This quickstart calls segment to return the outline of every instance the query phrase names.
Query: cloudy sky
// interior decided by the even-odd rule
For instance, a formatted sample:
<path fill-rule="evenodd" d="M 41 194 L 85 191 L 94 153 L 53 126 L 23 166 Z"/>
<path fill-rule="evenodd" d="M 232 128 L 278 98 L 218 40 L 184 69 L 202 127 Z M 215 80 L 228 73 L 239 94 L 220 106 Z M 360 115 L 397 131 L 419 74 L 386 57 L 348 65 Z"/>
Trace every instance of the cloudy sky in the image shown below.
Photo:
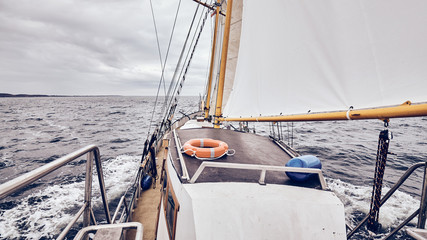
<path fill-rule="evenodd" d="M 84 95 L 102 95 L 106 94 L 123 95 L 156 95 L 161 73 L 160 63 L 149 0 L 0 0 L 0 92 L 8 93 Z M 209 17 L 190 70 L 183 95 L 198 95 L 203 92 L 207 71 L 209 54 L 211 27 L 211 18 Z M 166 80 L 170 81 L 192 17 L 197 6 L 192 0 L 182 0 L 179 16 L 166 70 Z M 164 60 L 175 14 L 179 0 L 152 0 L 156 18 L 162 54 Z"/>

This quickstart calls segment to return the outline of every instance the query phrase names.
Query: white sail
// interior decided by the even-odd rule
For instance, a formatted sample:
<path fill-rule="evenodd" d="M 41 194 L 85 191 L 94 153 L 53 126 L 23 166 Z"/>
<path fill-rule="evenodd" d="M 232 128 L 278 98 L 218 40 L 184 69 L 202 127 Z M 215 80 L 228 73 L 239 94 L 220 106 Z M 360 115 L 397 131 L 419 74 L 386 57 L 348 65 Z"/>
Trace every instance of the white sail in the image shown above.
<path fill-rule="evenodd" d="M 242 10 L 243 0 L 234 0 L 233 2 L 231 23 L 230 26 L 230 30 L 228 50 L 227 57 L 227 63 L 225 75 L 224 87 L 223 100 L 223 104 L 222 108 L 224 108 L 227 101 L 231 93 L 234 81 L 236 68 L 238 57 L 241 33 L 242 15 Z"/>
<path fill-rule="evenodd" d="M 311 1 L 305 0 L 272 0 L 264 1 L 244 0 L 240 47 L 233 89 L 224 111 L 224 117 L 285 115 L 315 112 L 346 110 L 351 106 L 358 109 L 397 105 L 409 100 L 414 103 L 427 101 L 427 2 L 422 0 L 399 1 L 395 0 L 360 1 L 346 0 Z"/>

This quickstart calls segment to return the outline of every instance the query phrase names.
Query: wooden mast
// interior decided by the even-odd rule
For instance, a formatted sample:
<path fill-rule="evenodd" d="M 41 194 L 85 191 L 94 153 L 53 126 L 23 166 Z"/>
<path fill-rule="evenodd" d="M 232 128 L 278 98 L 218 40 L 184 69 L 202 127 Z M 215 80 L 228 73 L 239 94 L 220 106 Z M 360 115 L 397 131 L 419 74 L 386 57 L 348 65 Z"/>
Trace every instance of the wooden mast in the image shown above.
<path fill-rule="evenodd" d="M 215 55 L 216 46 L 217 34 L 219 19 L 219 10 L 220 6 L 219 4 L 219 0 L 217 0 L 217 5 L 215 10 L 216 12 L 216 16 L 214 32 L 213 40 L 212 53 L 211 55 L 210 70 L 208 82 L 207 93 L 205 110 L 205 114 L 204 118 L 207 119 L 208 119 L 209 115 L 210 105 L 211 91 L 212 83 L 213 71 Z"/>
<path fill-rule="evenodd" d="M 227 3 L 226 17 L 224 33 L 222 51 L 221 55 L 220 74 L 218 85 L 216 105 L 215 114 L 214 128 L 220 128 L 220 119 L 222 116 L 222 107 L 223 95 L 225 75 L 226 65 L 227 60 L 228 48 L 230 29 L 231 22 L 232 6 L 233 0 L 228 0 Z"/>

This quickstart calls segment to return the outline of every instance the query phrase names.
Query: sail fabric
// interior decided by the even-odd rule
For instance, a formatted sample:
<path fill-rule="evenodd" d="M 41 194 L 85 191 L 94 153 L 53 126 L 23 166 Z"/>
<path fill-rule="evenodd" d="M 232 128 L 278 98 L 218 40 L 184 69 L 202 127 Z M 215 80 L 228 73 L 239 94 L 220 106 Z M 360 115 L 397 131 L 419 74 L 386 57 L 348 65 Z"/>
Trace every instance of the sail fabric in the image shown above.
<path fill-rule="evenodd" d="M 399 105 L 408 100 L 414 103 L 427 102 L 427 1 L 421 0 L 327 0 L 321 1 L 299 0 L 269 0 L 265 1 L 245 0 L 243 4 L 242 26 L 239 52 L 233 88 L 224 110 L 224 117 L 246 117 L 286 115 L 347 110 L 352 106 L 357 109 Z"/>
<path fill-rule="evenodd" d="M 223 102 L 222 109 L 224 109 L 225 105 L 228 100 L 229 96 L 231 93 L 234 82 L 236 68 L 237 64 L 240 41 L 241 33 L 241 26 L 242 12 L 243 0 L 233 0 L 232 12 L 232 16 L 230 25 L 229 46 L 228 44 L 227 62 L 225 76 L 223 98 Z"/>

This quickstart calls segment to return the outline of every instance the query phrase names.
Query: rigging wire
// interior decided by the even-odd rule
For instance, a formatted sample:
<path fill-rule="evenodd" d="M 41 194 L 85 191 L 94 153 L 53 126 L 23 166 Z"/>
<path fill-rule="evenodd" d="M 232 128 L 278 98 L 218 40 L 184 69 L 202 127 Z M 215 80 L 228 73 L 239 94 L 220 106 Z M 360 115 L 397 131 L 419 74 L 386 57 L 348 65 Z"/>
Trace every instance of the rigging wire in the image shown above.
<path fill-rule="evenodd" d="M 187 72 L 195 50 L 197 44 L 204 26 L 209 11 L 206 11 L 202 26 L 199 33 L 195 44 L 189 60 L 187 61 L 188 57 L 196 35 L 196 31 L 195 31 L 189 48 L 186 57 L 178 78 L 177 77 L 185 51 L 186 50 L 188 41 L 192 31 L 193 27 L 200 5 L 197 5 L 187 36 L 185 41 L 173 76 L 167 92 L 165 98 L 161 111 L 164 115 L 158 134 L 161 134 L 161 129 L 167 119 L 172 115 L 175 110 L 177 103 L 177 99 L 176 95 L 179 95 L 184 81 L 185 81 L 185 75 Z M 153 125 L 154 113 L 156 112 L 159 94 L 162 81 L 165 85 L 164 75 L 164 71 L 166 66 L 167 56 L 168 56 L 175 27 L 180 6 L 182 0 L 180 0 L 178 6 L 172 31 L 165 60 L 162 66 L 162 74 L 156 96 L 156 98 L 151 117 L 149 127 L 147 138 L 150 134 L 152 125 Z M 160 45 L 159 46 L 158 36 L 154 13 L 151 0 L 150 1 L 152 11 L 153 21 L 155 25 L 158 46 L 160 58 L 161 58 Z M 201 14 L 197 27 L 197 29 L 200 25 L 200 22 L 202 18 L 204 10 Z M 185 69 L 184 75 L 182 75 L 183 70 L 186 62 L 188 63 Z M 167 106 L 168 111 L 166 113 L 165 108 Z M 159 117 L 159 123 L 162 118 L 162 116 Z M 181 81 L 176 80 L 181 78 L 182 77 Z M 170 104 L 168 106 L 168 99 Z"/>
<path fill-rule="evenodd" d="M 180 8 L 181 2 L 181 0 L 179 2 L 177 8 L 173 25 L 170 38 L 169 41 L 167 50 L 164 63 L 162 65 L 162 60 L 159 41 L 157 29 L 156 24 L 155 17 L 152 5 L 152 1 L 150 0 L 150 4 L 151 8 L 153 21 L 154 23 L 157 42 L 160 58 L 162 71 L 161 76 L 159 83 L 159 85 L 157 91 L 155 102 L 150 120 L 149 129 L 148 127 L 147 139 L 150 134 L 154 115 L 156 111 L 159 94 L 161 86 L 162 81 L 163 83 L 165 93 L 166 95 L 166 90 L 164 77 L 164 73 L 168 57 L 171 44 L 173 37 L 177 19 Z"/>
<path fill-rule="evenodd" d="M 178 14 L 180 8 L 181 0 L 180 0 L 178 5 L 172 30 L 164 63 L 162 66 L 162 61 L 159 41 L 156 23 L 153 9 L 151 0 L 150 3 L 155 30 L 158 48 L 162 70 L 162 74 L 160 79 L 158 88 L 156 96 L 156 100 L 153 108 L 152 115 L 150 121 L 147 139 L 145 143 L 144 152 L 147 148 L 147 143 L 150 147 L 156 140 L 157 134 L 153 134 L 151 138 L 149 145 L 148 140 L 151 130 L 152 122 L 157 105 L 160 90 L 162 81 L 164 85 L 164 90 L 166 90 L 165 87 L 164 72 L 172 40 Z M 179 62 L 175 71 L 174 76 L 175 77 L 177 71 L 183 56 L 192 27 L 198 11 L 199 5 L 198 5 L 191 24 L 183 49 L 181 53 Z M 181 88 L 183 82 L 185 79 L 185 74 L 189 68 L 192 57 L 197 44 L 205 22 L 207 17 L 207 12 L 201 28 L 190 58 L 187 64 L 186 70 L 184 74 L 183 79 L 181 83 Z M 138 170 L 138 175 L 135 181 L 133 187 L 140 180 L 143 169 L 141 166 Z M 171 89 L 173 85 L 172 81 L 168 89 Z M 146 155 L 143 152 L 142 161 L 143 161 Z M 133 193 L 131 202 L 135 197 L 135 193 Z M 160 128 L 158 134 L 161 134 L 161 129 Z M 169 95 L 169 92 L 165 97 L 166 99 Z M 125 194 L 126 194 L 129 189 L 128 187 Z M 170 112 L 173 110 L 169 108 Z M 161 128 L 164 123 L 159 127 Z M 178 100 L 175 98 L 176 102 Z"/>
<path fill-rule="evenodd" d="M 195 37 L 196 39 L 197 32 L 194 32 L 194 34 L 189 48 L 185 58 L 184 63 L 186 63 L 188 64 L 186 68 L 182 67 L 178 79 L 184 78 L 184 79 L 180 81 L 183 82 L 185 79 L 185 74 L 187 73 L 191 60 L 191 59 L 193 56 L 194 51 L 197 44 L 197 42 L 195 43 L 194 44 Z M 180 82 L 177 82 L 174 89 L 173 93 L 175 93 L 174 96 L 177 92 L 178 96 L 179 94 L 180 89 L 178 89 L 179 84 L 178 83 Z M 205 18 L 203 22 L 203 25 L 198 34 L 198 36 L 197 41 L 198 41 L 199 38 L 201 34 L 206 18 L 208 12 L 205 13 Z M 203 16 L 203 11 L 202 14 L 200 16 L 196 29 L 198 29 Z M 188 58 L 190 54 L 191 51 L 191 56 L 189 61 Z M 183 75 L 184 69 L 185 71 L 184 76 Z M 193 46 L 193 49 L 190 47 Z M 180 87 L 182 88 L 182 84 Z"/>
<path fill-rule="evenodd" d="M 196 42 L 193 44 L 194 41 L 196 36 L 196 31 L 193 37 L 191 45 L 193 45 L 193 50 L 191 52 L 191 56 L 190 53 L 190 48 L 187 54 L 185 62 L 186 62 L 188 63 L 185 69 L 185 71 L 184 71 L 184 67 L 181 71 L 179 79 L 180 79 L 182 75 L 182 78 L 181 82 L 178 87 L 178 83 L 175 87 L 176 91 L 176 95 L 180 95 L 183 83 L 185 80 L 185 76 L 190 66 L 191 61 L 193 57 L 195 49 L 199 39 L 205 23 L 206 19 L 207 19 L 208 11 L 205 13 L 205 17 L 204 19 L 201 27 L 199 32 L 197 36 Z M 197 26 L 198 29 L 203 16 L 203 12 L 200 17 L 199 22 Z M 187 61 L 189 54 L 190 56 L 188 62 Z"/>
<path fill-rule="evenodd" d="M 162 76 L 164 79 L 164 71 L 166 66 L 166 62 L 168 58 L 169 53 L 172 41 L 175 27 L 181 3 L 181 0 L 180 0 L 178 6 L 177 11 L 176 13 L 174 22 L 173 27 L 170 38 L 168 45 L 166 56 L 165 60 L 164 67 L 162 70 Z M 165 96 L 169 96 L 169 91 L 166 95 L 166 89 L 165 91 Z"/>
<path fill-rule="evenodd" d="M 187 59 L 191 49 L 191 46 L 193 43 L 197 32 L 194 33 L 193 39 L 191 44 L 190 43 L 189 51 L 183 65 L 184 67 L 186 64 L 185 70 L 183 75 L 181 81 L 177 82 L 175 86 L 173 97 L 170 98 L 170 103 L 168 106 L 168 112 L 165 112 L 165 116 L 163 119 L 159 134 L 161 134 L 162 129 L 161 128 L 169 121 L 171 121 L 170 117 L 172 117 L 177 105 L 178 101 L 178 97 L 180 94 L 180 92 L 185 81 L 185 76 L 190 66 L 191 61 L 194 55 L 194 53 L 204 27 L 208 14 L 209 11 L 206 11 L 205 16 L 203 20 L 202 25 L 198 34 L 195 42 L 192 49 L 190 57 L 187 62 Z M 193 21 L 189 30 L 186 41 L 186 43 L 191 32 L 195 17 L 197 13 L 196 9 L 196 13 L 193 19 Z M 203 12 L 202 11 L 197 28 L 200 26 L 200 22 L 202 18 L 203 14 Z M 185 47 L 184 45 L 184 47 L 182 53 L 180 57 L 181 59 L 184 53 Z M 184 69 L 185 68 L 182 68 L 181 73 Z"/>
<path fill-rule="evenodd" d="M 207 85 L 208 83 L 210 63 L 211 62 L 210 60 L 212 56 L 212 51 L 209 52 L 209 57 L 207 62 L 206 75 L 205 82 L 204 86 L 205 86 L 204 90 L 203 101 L 206 107 L 206 102 L 208 87 Z M 212 17 L 211 16 L 210 28 L 211 32 L 211 36 L 213 36 L 213 29 L 212 22 L 213 24 Z M 211 37 L 210 45 L 210 49 L 214 48 L 213 47 L 213 37 Z"/>
<path fill-rule="evenodd" d="M 156 37 L 157 45 L 160 61 L 162 71 L 163 73 L 164 68 L 161 51 L 158 34 L 156 21 L 154 16 L 154 12 L 152 2 L 152 0 L 150 0 L 150 5 L 152 16 L 154 26 Z M 162 75 L 159 84 L 160 85 L 163 81 L 163 85 L 165 94 L 166 94 L 165 83 L 165 82 L 163 74 Z M 159 91 L 160 87 L 158 90 Z M 158 93 L 157 94 L 158 96 Z"/>
<path fill-rule="evenodd" d="M 169 99 L 173 99 L 172 93 L 172 87 L 173 87 L 175 83 L 177 78 L 176 75 L 178 72 L 179 67 L 180 69 L 182 58 L 183 56 L 193 27 L 194 21 L 196 18 L 199 8 L 200 5 L 197 5 L 197 7 L 190 25 L 190 27 L 185 40 L 184 45 L 181 51 L 179 59 L 175 69 L 174 74 L 170 83 L 167 95 L 163 104 L 162 111 L 161 110 L 162 113 L 166 111 L 165 110 L 170 108 L 171 107 L 167 104 L 169 100 Z M 161 119 L 164 119 L 168 116 L 165 116 Z"/>
<path fill-rule="evenodd" d="M 196 18 L 199 7 L 199 5 L 198 5 L 195 12 L 191 22 L 189 30 L 187 34 L 187 36 L 180 54 L 177 65 L 175 69 L 174 74 L 170 83 L 167 95 L 165 98 L 162 108 L 161 113 L 164 113 L 164 117 L 160 116 L 158 120 L 158 122 L 163 121 L 162 124 L 163 125 L 163 123 L 167 118 L 170 111 L 166 112 L 166 108 L 170 110 L 170 106 L 167 105 L 169 99 L 173 99 L 173 95 L 172 97 L 171 94 L 172 88 L 175 83 L 176 79 L 176 75 L 180 66 L 181 66 L 182 59 L 187 45 L 189 37 L 193 27 L 194 21 Z"/>

